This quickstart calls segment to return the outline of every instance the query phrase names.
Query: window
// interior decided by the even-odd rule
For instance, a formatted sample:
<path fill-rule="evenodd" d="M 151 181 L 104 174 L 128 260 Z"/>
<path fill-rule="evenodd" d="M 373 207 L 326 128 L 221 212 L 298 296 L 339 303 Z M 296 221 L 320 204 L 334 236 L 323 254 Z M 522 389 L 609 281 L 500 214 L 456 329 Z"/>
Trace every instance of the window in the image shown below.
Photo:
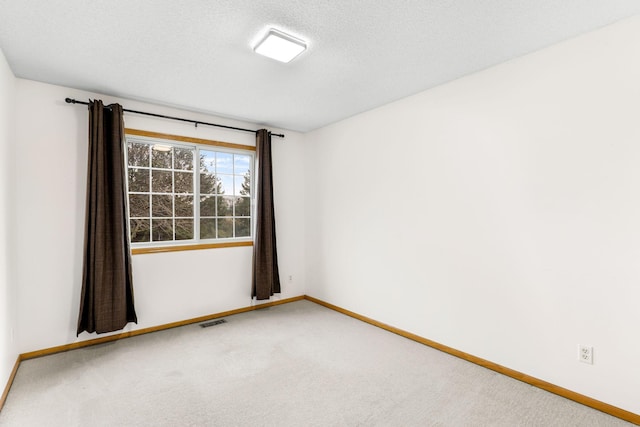
<path fill-rule="evenodd" d="M 252 207 L 251 188 L 254 159 L 252 148 L 240 149 L 234 144 L 183 138 L 178 141 L 166 138 L 149 138 L 152 133 L 127 129 L 127 162 L 130 234 L 133 248 L 166 245 L 208 243 L 223 240 L 250 240 L 252 229 Z M 196 140 L 201 143 L 189 143 Z"/>

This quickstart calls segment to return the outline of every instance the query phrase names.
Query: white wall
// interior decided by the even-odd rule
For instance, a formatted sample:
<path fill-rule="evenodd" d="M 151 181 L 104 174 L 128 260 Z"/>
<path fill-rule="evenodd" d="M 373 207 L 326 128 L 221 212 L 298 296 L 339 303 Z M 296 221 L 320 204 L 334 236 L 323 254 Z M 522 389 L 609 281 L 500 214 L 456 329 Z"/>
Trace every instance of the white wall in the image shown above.
<path fill-rule="evenodd" d="M 15 78 L 6 61 L 4 54 L 0 49 L 0 393 L 2 393 L 18 356 L 17 346 L 14 337 L 16 333 L 16 289 L 14 285 L 11 258 L 13 239 L 11 222 L 12 218 L 13 168 L 14 126 Z"/>
<path fill-rule="evenodd" d="M 639 326 L 640 274 L 640 54 L 640 16 L 306 134 L 306 191 L 307 293 L 350 310 L 625 409 L 640 414 Z M 577 344 L 594 345 L 593 366 L 577 362 Z"/>
<path fill-rule="evenodd" d="M 17 123 L 16 195 L 15 199 L 17 240 L 15 245 L 20 332 L 19 351 L 26 352 L 93 338 L 95 334 L 84 333 L 76 339 L 76 331 L 82 272 L 82 252 L 84 223 L 88 120 L 86 106 L 71 105 L 64 102 L 65 96 L 83 100 L 98 98 L 106 103 L 119 102 L 126 108 L 258 129 L 256 124 L 237 122 L 25 80 L 17 79 Z M 139 323 L 127 326 L 125 331 L 164 324 L 251 305 L 251 247 L 241 247 L 133 256 L 135 302 Z M 273 138 L 275 196 L 279 251 L 283 291 L 277 298 L 286 298 L 304 294 L 303 224 L 302 167 L 299 161 L 303 152 L 300 133 L 286 131 L 286 139 Z M 256 142 L 253 134 L 225 130 L 130 114 L 125 114 L 126 127 L 252 145 Z"/>

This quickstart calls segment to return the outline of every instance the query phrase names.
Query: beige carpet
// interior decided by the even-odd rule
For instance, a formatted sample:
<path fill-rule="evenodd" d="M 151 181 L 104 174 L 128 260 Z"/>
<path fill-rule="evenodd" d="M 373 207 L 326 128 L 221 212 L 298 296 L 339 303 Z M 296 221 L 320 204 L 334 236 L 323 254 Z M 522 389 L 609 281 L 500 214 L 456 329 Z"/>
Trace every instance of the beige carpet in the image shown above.
<path fill-rule="evenodd" d="M 0 426 L 507 426 L 626 426 L 631 424 L 340 314 L 308 301 L 300 301 L 275 307 L 228 317 L 227 323 L 207 328 L 192 325 L 26 361 L 21 364 L 4 408 L 0 414 Z"/>

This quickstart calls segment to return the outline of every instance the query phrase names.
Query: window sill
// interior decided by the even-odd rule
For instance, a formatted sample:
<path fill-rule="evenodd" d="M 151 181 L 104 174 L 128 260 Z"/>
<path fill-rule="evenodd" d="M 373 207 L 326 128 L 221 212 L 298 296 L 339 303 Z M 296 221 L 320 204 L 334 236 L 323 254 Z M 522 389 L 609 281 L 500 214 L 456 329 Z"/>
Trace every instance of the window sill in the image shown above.
<path fill-rule="evenodd" d="M 253 241 L 238 241 L 236 242 L 230 242 L 212 243 L 200 244 L 182 245 L 164 246 L 148 247 L 132 248 L 131 253 L 134 255 L 169 252 L 184 251 L 194 250 L 209 249 L 233 247 L 253 246 Z"/>

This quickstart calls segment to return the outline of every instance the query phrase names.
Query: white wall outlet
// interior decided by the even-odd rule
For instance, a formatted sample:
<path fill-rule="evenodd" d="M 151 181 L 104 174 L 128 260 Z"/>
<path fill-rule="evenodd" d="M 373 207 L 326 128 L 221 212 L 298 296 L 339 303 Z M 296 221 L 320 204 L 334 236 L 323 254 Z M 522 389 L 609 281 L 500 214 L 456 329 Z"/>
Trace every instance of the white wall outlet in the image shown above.
<path fill-rule="evenodd" d="M 294 276 L 290 275 L 288 277 L 288 282 L 291 282 L 289 283 L 293 282 L 293 277 Z"/>
<path fill-rule="evenodd" d="M 579 345 L 579 361 L 583 363 L 589 364 L 593 364 L 593 347 L 588 346 L 584 345 Z"/>

